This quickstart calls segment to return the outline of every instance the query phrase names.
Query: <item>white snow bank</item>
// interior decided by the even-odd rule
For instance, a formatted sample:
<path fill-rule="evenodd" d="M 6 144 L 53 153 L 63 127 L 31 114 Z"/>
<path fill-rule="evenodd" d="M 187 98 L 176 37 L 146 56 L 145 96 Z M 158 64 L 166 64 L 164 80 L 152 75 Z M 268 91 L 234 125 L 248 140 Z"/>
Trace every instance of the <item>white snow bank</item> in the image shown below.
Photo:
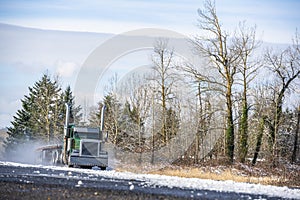
<path fill-rule="evenodd" d="M 70 174 L 72 172 L 78 172 L 87 174 L 95 176 L 103 177 L 113 179 L 138 180 L 145 181 L 148 186 L 163 186 L 171 188 L 176 187 L 181 188 L 185 188 L 195 190 L 207 190 L 225 192 L 246 193 L 248 194 L 265 195 L 272 197 L 278 197 L 287 198 L 300 199 L 300 189 L 293 189 L 286 187 L 282 187 L 267 185 L 244 183 L 237 182 L 231 181 L 219 181 L 202 179 L 194 178 L 185 178 L 170 176 L 161 175 L 143 174 L 138 174 L 127 172 L 106 171 L 94 170 L 81 169 L 64 167 L 52 166 L 33 165 L 16 163 L 10 162 L 1 162 L 0 160 L 0 165 L 12 166 L 27 167 L 40 168 L 56 170 L 62 170 L 66 171 Z"/>

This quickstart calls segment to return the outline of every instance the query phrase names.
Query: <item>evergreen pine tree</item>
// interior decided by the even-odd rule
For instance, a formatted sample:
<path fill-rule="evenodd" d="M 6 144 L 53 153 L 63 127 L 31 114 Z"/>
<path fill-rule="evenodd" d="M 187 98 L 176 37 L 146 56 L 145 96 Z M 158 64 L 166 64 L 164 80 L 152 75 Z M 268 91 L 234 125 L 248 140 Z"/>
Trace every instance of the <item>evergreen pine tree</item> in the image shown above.
<path fill-rule="evenodd" d="M 49 143 L 54 136 L 60 134 L 56 131 L 59 129 L 56 123 L 59 119 L 58 118 L 60 111 L 58 104 L 60 100 L 60 95 L 61 89 L 56 81 L 52 81 L 48 75 L 44 74 L 41 80 L 35 83 L 33 87 L 29 88 L 30 94 L 33 100 L 31 108 L 30 128 L 38 137 L 43 139 Z"/>
<path fill-rule="evenodd" d="M 93 108 L 89 116 L 89 125 L 95 127 L 99 127 L 101 123 L 101 113 L 103 105 L 103 103 L 99 102 L 97 106 L 96 108 L 95 106 L 94 110 Z"/>
<path fill-rule="evenodd" d="M 4 155 L 8 155 L 9 152 L 13 152 L 15 146 L 23 143 L 30 138 L 30 132 L 27 126 L 27 122 L 29 121 L 30 115 L 23 109 L 17 111 L 16 116 L 14 116 L 14 121 L 12 121 L 12 126 L 8 128 L 7 132 L 8 136 L 4 142 L 6 154 Z"/>
<path fill-rule="evenodd" d="M 65 113 L 66 109 L 64 104 L 66 103 L 69 105 L 70 111 L 70 122 L 76 124 L 77 126 L 80 122 L 82 117 L 82 113 L 80 113 L 81 109 L 81 106 L 75 106 L 75 97 L 74 97 L 70 86 L 67 86 L 66 90 L 62 93 L 62 100 L 63 104 L 62 106 L 63 108 L 61 114 L 62 112 L 62 118 L 64 119 L 60 120 L 64 122 L 65 117 Z"/>
<path fill-rule="evenodd" d="M 180 121 L 177 115 L 176 111 L 175 111 L 171 108 L 170 107 L 167 111 L 166 124 L 166 132 L 168 137 L 168 141 L 169 140 L 176 136 L 179 129 L 179 123 Z"/>
<path fill-rule="evenodd" d="M 40 80 L 35 83 L 33 87 L 29 87 L 29 94 L 24 96 L 22 100 L 22 108 L 17 111 L 9 128 L 8 129 L 8 137 L 5 142 L 5 147 L 6 153 L 13 152 L 18 145 L 24 144 L 28 141 L 38 140 L 42 140 L 49 143 L 56 139 L 60 139 L 62 137 L 65 117 L 65 102 L 71 106 L 73 121 L 76 122 L 80 121 L 80 106 L 75 107 L 74 97 L 69 86 L 63 93 L 56 80 L 52 81 L 48 75 L 44 74 Z"/>

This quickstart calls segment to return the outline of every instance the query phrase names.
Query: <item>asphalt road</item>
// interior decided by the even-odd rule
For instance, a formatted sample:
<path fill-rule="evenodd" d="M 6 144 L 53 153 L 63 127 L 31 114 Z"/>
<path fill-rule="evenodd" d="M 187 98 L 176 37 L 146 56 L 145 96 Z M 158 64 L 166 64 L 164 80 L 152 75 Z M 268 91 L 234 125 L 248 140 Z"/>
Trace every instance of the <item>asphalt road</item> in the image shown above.
<path fill-rule="evenodd" d="M 149 185 L 146 181 L 140 180 L 113 179 L 107 177 L 95 176 L 89 173 L 85 173 L 84 169 L 75 171 L 60 170 L 49 168 L 26 167 L 14 166 L 0 165 L 0 199 L 278 199 L 280 198 L 260 195 L 244 194 L 229 192 L 223 192 L 204 190 L 194 190 L 187 188 L 172 188 L 153 185 Z"/>

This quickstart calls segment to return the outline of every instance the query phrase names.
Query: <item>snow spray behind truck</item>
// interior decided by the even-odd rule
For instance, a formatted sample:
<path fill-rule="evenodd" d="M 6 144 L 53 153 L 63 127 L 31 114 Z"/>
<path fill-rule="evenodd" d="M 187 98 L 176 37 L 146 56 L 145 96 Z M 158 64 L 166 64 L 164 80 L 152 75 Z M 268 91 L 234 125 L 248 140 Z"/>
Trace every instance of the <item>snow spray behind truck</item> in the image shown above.
<path fill-rule="evenodd" d="M 44 146 L 37 149 L 36 151 L 38 155 L 38 161 L 47 164 L 56 164 L 61 163 L 67 165 L 71 167 L 75 166 L 82 167 L 89 167 L 98 166 L 104 171 L 108 165 L 108 153 L 105 151 L 103 151 L 103 145 L 107 138 L 107 134 L 104 135 L 104 120 L 105 104 L 102 108 L 101 117 L 101 123 L 100 127 L 95 128 L 91 127 L 78 127 L 73 124 L 69 124 L 70 108 L 66 103 L 66 117 L 65 121 L 64 130 L 63 145 L 59 144 Z"/>

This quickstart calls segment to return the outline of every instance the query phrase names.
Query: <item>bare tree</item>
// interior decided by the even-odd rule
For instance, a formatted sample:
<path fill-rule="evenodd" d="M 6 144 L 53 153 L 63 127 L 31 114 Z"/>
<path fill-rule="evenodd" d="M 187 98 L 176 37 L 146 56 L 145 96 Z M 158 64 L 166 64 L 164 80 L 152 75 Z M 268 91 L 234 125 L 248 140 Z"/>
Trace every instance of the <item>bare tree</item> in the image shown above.
<path fill-rule="evenodd" d="M 115 74 L 109 79 L 109 84 L 105 87 L 106 91 L 108 94 L 104 96 L 103 102 L 106 106 L 106 112 L 105 116 L 106 118 L 104 124 L 105 128 L 108 132 L 110 141 L 115 145 L 119 143 L 121 136 L 120 121 L 122 116 L 121 113 L 121 104 L 117 95 L 117 84 L 119 80 L 118 76 L 119 75 Z"/>
<path fill-rule="evenodd" d="M 168 48 L 168 39 L 158 39 L 154 47 L 154 53 L 152 57 L 152 61 L 154 65 L 155 76 L 154 79 L 158 86 L 157 93 L 158 91 L 159 100 L 161 104 L 161 136 L 164 144 L 170 139 L 170 134 L 167 130 L 167 112 L 168 110 L 167 105 L 171 98 L 173 98 L 172 88 L 175 82 L 174 72 L 172 62 L 174 58 L 174 52 Z"/>
<path fill-rule="evenodd" d="M 300 120 L 300 105 L 298 108 L 297 122 L 296 126 L 295 135 L 293 149 L 291 159 L 291 163 L 295 163 L 297 160 L 298 145 L 298 141 L 299 135 L 298 137 L 299 132 Z"/>
<path fill-rule="evenodd" d="M 233 108 L 233 102 L 232 98 L 233 92 L 233 85 L 236 78 L 236 74 L 238 73 L 238 65 L 240 61 L 241 51 L 242 48 L 238 48 L 240 46 L 230 39 L 229 34 L 223 30 L 221 26 L 217 15 L 216 10 L 215 4 L 208 0 L 205 2 L 203 10 L 199 9 L 198 12 L 199 18 L 198 20 L 200 29 L 206 31 L 208 36 L 203 37 L 199 36 L 195 37 L 193 41 L 192 41 L 195 46 L 196 51 L 200 53 L 200 56 L 207 57 L 212 65 L 216 70 L 219 75 L 219 79 L 216 79 L 208 75 L 198 74 L 194 69 L 189 71 L 196 72 L 195 75 L 198 80 L 203 80 L 215 85 L 221 92 L 225 97 L 226 101 L 226 134 L 225 132 L 226 140 L 226 154 L 229 162 L 232 164 L 234 155 L 234 131 Z"/>
<path fill-rule="evenodd" d="M 239 71 L 241 75 L 241 84 L 243 88 L 242 95 L 241 116 L 239 122 L 239 141 L 238 152 L 239 158 L 242 163 L 244 162 L 247 155 L 248 149 L 248 117 L 249 113 L 248 92 L 249 84 L 255 77 L 257 70 L 261 67 L 261 63 L 257 57 L 254 60 L 253 57 L 254 50 L 261 44 L 256 41 L 256 28 L 254 27 L 247 28 L 245 22 L 240 24 L 236 34 L 234 38 L 234 44 L 237 45 L 236 48 L 239 49 L 241 62 L 239 67 Z"/>
<path fill-rule="evenodd" d="M 147 118 L 150 114 L 149 113 L 151 101 L 152 100 L 148 97 L 151 96 L 151 92 L 149 89 L 149 85 L 141 82 L 145 81 L 145 77 L 139 77 L 141 78 L 135 77 L 134 79 L 133 80 L 135 84 L 135 88 L 133 88 L 133 92 L 131 94 L 129 98 L 130 103 L 133 108 L 132 112 L 134 117 L 134 121 L 137 125 L 137 130 L 136 130 L 138 138 L 138 148 L 137 152 L 142 153 L 144 147 L 144 150 L 146 146 L 142 147 L 142 135 L 145 134 L 145 130 L 142 129 L 145 128 L 145 122 Z"/>
<path fill-rule="evenodd" d="M 272 106 L 272 99 L 274 95 L 273 91 L 270 88 L 272 87 L 268 84 L 262 84 L 260 85 L 255 87 L 253 96 L 254 96 L 253 112 L 252 119 L 253 123 L 252 123 L 254 139 L 255 141 L 253 145 L 254 152 L 252 160 L 252 165 L 255 165 L 256 163 L 262 148 L 263 144 L 263 139 L 266 131 L 266 127 L 268 127 L 268 126 L 266 122 L 266 117 L 267 115 L 271 115 L 270 113 L 270 109 Z"/>
<path fill-rule="evenodd" d="M 293 45 L 282 51 L 278 53 L 275 53 L 270 50 L 266 52 L 265 58 L 268 65 L 269 70 L 274 73 L 275 77 L 275 84 L 273 88 L 276 93 L 274 97 L 274 101 L 273 116 L 266 116 L 266 122 L 269 128 L 269 143 L 270 149 L 272 153 L 272 158 L 276 158 L 277 146 L 277 138 L 279 129 L 282 122 L 282 111 L 284 99 L 287 91 L 289 91 L 295 81 L 300 78 L 300 50 L 299 35 L 296 31 L 296 36 Z"/>

